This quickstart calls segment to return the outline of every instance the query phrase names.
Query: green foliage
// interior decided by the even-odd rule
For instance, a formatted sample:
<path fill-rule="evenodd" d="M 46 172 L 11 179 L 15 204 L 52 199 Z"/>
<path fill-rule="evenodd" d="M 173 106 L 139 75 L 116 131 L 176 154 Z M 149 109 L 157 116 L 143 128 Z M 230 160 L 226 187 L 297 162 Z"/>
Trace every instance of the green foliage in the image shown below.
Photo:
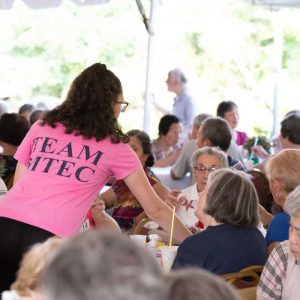
<path fill-rule="evenodd" d="M 300 41 L 299 10 L 291 11 L 281 17 L 279 13 L 266 10 L 239 0 L 216 0 L 212 1 L 188 0 L 189 5 L 180 0 L 171 0 L 166 10 L 171 11 L 156 30 L 158 41 L 156 74 L 155 83 L 160 94 L 166 89 L 164 81 L 168 66 L 177 66 L 186 69 L 190 68 L 197 78 L 197 91 L 201 100 L 199 107 L 201 112 L 214 113 L 217 103 L 222 99 L 230 98 L 237 101 L 240 109 L 245 105 L 246 116 L 241 114 L 241 121 L 246 118 L 256 136 L 269 134 L 271 123 L 271 88 L 269 84 L 274 73 L 274 59 L 276 22 L 284 27 L 283 62 L 284 76 L 298 88 L 300 79 L 300 64 L 299 55 Z M 135 117 L 124 121 L 127 130 L 136 125 L 137 115 L 142 115 L 144 86 L 146 77 L 147 47 L 148 36 L 134 1 L 114 0 L 105 5 L 99 5 L 83 7 L 77 6 L 70 1 L 63 1 L 63 5 L 58 9 L 32 10 L 21 6 L 22 1 L 10 11 L 0 11 L 0 34 L 1 38 L 0 61 L 2 68 L 0 82 L 16 83 L 16 85 L 24 87 L 25 91 L 19 98 L 29 99 L 44 94 L 51 96 L 63 97 L 72 79 L 86 66 L 97 61 L 108 64 L 121 78 L 127 98 L 132 99 L 130 109 Z M 143 1 L 148 16 L 150 1 Z M 291 110 L 285 99 L 283 110 Z M 250 97 L 254 101 L 251 105 L 246 102 Z M 257 128 L 264 128 L 263 132 L 257 132 Z M 288 99 L 294 99 L 289 95 L 283 94 Z M 260 118 L 263 113 L 269 118 Z M 255 102 L 256 97 L 264 101 Z M 165 7 L 161 6 L 158 9 L 163 11 Z M 294 97 L 297 92 L 290 92 Z"/>
<path fill-rule="evenodd" d="M 254 132 L 256 136 L 269 136 L 269 133 L 266 129 L 258 127 L 254 127 Z"/>
<path fill-rule="evenodd" d="M 262 40 L 260 44 L 261 44 L 261 46 L 265 47 L 270 45 L 274 43 L 274 38 L 272 37 L 273 38 L 268 38 L 264 40 Z"/>
<path fill-rule="evenodd" d="M 300 36 L 291 30 L 289 30 L 285 33 L 284 37 L 283 62 L 283 68 L 288 69 L 290 73 L 293 78 L 298 78 L 300 75 L 300 63 L 299 58 L 300 40 Z"/>
<path fill-rule="evenodd" d="M 59 97 L 74 77 L 90 62 L 102 61 L 112 67 L 121 65 L 133 58 L 138 50 L 136 44 L 136 39 L 132 30 L 126 30 L 131 25 L 126 19 L 133 9 L 133 5 L 129 5 L 124 1 L 117 3 L 121 5 L 79 7 L 68 1 L 63 1 L 63 5 L 58 9 L 32 10 L 27 8 L 15 7 L 13 13 L 20 9 L 20 20 L 11 23 L 11 43 L 6 45 L 6 55 L 26 63 L 28 70 L 19 68 L 19 74 L 11 80 L 17 81 L 19 75 L 24 85 L 30 87 L 29 98 L 44 94 Z M 112 20 L 117 18 L 124 9 L 128 9 L 118 24 Z M 120 31 L 120 27 L 125 29 L 121 36 L 123 40 L 120 40 L 120 34 L 115 32 Z M 34 70 L 34 74 L 28 74 Z"/>

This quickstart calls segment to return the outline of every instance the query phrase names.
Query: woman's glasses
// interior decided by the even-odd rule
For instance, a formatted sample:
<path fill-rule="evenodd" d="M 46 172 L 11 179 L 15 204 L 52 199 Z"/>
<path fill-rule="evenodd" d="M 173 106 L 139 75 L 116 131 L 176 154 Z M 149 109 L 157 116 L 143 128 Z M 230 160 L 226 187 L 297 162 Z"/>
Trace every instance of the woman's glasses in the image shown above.
<path fill-rule="evenodd" d="M 121 104 L 121 112 L 125 112 L 129 104 L 128 102 L 124 101 L 116 101 L 115 103 Z"/>
<path fill-rule="evenodd" d="M 203 166 L 195 166 L 194 169 L 196 172 L 202 175 L 205 174 L 206 170 L 209 173 L 213 172 L 213 171 L 217 170 L 217 167 L 213 167 L 207 168 Z"/>

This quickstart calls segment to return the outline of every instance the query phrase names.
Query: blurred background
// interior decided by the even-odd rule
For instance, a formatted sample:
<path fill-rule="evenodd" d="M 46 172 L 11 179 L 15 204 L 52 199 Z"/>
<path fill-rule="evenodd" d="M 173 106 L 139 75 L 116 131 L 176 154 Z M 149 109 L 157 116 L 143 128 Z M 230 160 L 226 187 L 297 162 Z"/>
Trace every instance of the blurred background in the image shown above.
<path fill-rule="evenodd" d="M 269 137 L 272 133 L 274 90 L 274 82 L 279 103 L 278 113 L 279 121 L 288 110 L 299 108 L 300 64 L 299 48 L 300 44 L 300 10 L 295 8 L 269 9 L 240 0 L 185 0 L 159 1 L 156 18 L 154 74 L 151 79 L 152 95 L 155 101 L 171 109 L 174 95 L 168 92 L 165 83 L 168 71 L 177 66 L 187 74 L 190 89 L 197 100 L 199 112 L 215 114 L 218 103 L 223 100 L 232 100 L 238 104 L 240 115 L 239 129 L 247 132 L 251 135 L 264 135 Z M 79 6 L 68 0 L 62 1 L 62 5 L 56 8 L 42 9 L 29 9 L 21 0 L 16 0 L 12 8 L 0 11 L 0 98 L 6 98 L 11 111 L 16 111 L 24 103 L 38 104 L 44 102 L 51 108 L 60 103 L 64 98 L 71 82 L 80 71 L 89 65 L 99 61 L 108 65 L 123 82 L 124 99 L 131 103 L 127 112 L 121 115 L 120 122 L 124 130 L 143 127 L 148 47 L 148 36 L 135 0 L 111 0 L 101 5 Z M 152 138 L 156 138 L 158 122 L 162 114 L 151 107 L 152 120 L 149 132 Z M 151 1 L 143 0 L 146 16 L 150 15 Z"/>

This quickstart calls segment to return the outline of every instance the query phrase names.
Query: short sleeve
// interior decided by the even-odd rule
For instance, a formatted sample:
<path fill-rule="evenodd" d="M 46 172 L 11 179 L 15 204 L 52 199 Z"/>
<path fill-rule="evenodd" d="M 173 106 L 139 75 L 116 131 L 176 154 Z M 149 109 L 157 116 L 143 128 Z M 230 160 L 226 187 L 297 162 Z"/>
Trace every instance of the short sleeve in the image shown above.
<path fill-rule="evenodd" d="M 277 300 L 281 299 L 283 285 L 286 275 L 288 256 L 288 243 L 287 241 L 277 245 L 273 250 L 270 255 L 266 263 L 260 278 L 260 281 L 257 290 L 257 298 L 261 300 Z"/>
<path fill-rule="evenodd" d="M 268 245 L 273 242 L 280 242 L 284 241 L 288 239 L 289 225 L 289 216 L 285 213 L 278 213 L 273 217 L 268 229 L 266 236 L 266 241 Z"/>
<path fill-rule="evenodd" d="M 20 162 L 24 165 L 27 166 L 29 162 L 30 155 L 32 151 L 32 146 L 34 138 L 37 136 L 37 132 L 38 132 L 41 126 L 41 123 L 39 122 L 35 122 L 31 127 L 22 142 L 19 146 L 14 156 L 14 158 Z"/>
<path fill-rule="evenodd" d="M 109 155 L 109 167 L 116 180 L 120 180 L 124 178 L 138 170 L 142 169 L 142 167 L 141 163 L 136 154 L 131 148 L 128 144 L 122 143 L 118 143 L 120 144 L 113 144 Z"/>

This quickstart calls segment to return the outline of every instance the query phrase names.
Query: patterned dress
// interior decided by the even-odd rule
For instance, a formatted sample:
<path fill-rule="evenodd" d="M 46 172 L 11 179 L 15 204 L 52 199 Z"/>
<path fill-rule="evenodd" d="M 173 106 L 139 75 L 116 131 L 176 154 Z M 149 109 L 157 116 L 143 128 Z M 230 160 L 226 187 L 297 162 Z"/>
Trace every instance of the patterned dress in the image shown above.
<path fill-rule="evenodd" d="M 112 216 L 116 220 L 122 231 L 129 231 L 132 227 L 134 223 L 134 218 L 144 211 L 144 210 L 139 202 L 131 192 L 123 180 L 119 180 L 114 183 L 112 187 L 116 195 L 116 199 Z M 155 175 L 149 168 L 144 168 L 145 172 L 151 186 L 152 186 L 160 181 Z"/>

